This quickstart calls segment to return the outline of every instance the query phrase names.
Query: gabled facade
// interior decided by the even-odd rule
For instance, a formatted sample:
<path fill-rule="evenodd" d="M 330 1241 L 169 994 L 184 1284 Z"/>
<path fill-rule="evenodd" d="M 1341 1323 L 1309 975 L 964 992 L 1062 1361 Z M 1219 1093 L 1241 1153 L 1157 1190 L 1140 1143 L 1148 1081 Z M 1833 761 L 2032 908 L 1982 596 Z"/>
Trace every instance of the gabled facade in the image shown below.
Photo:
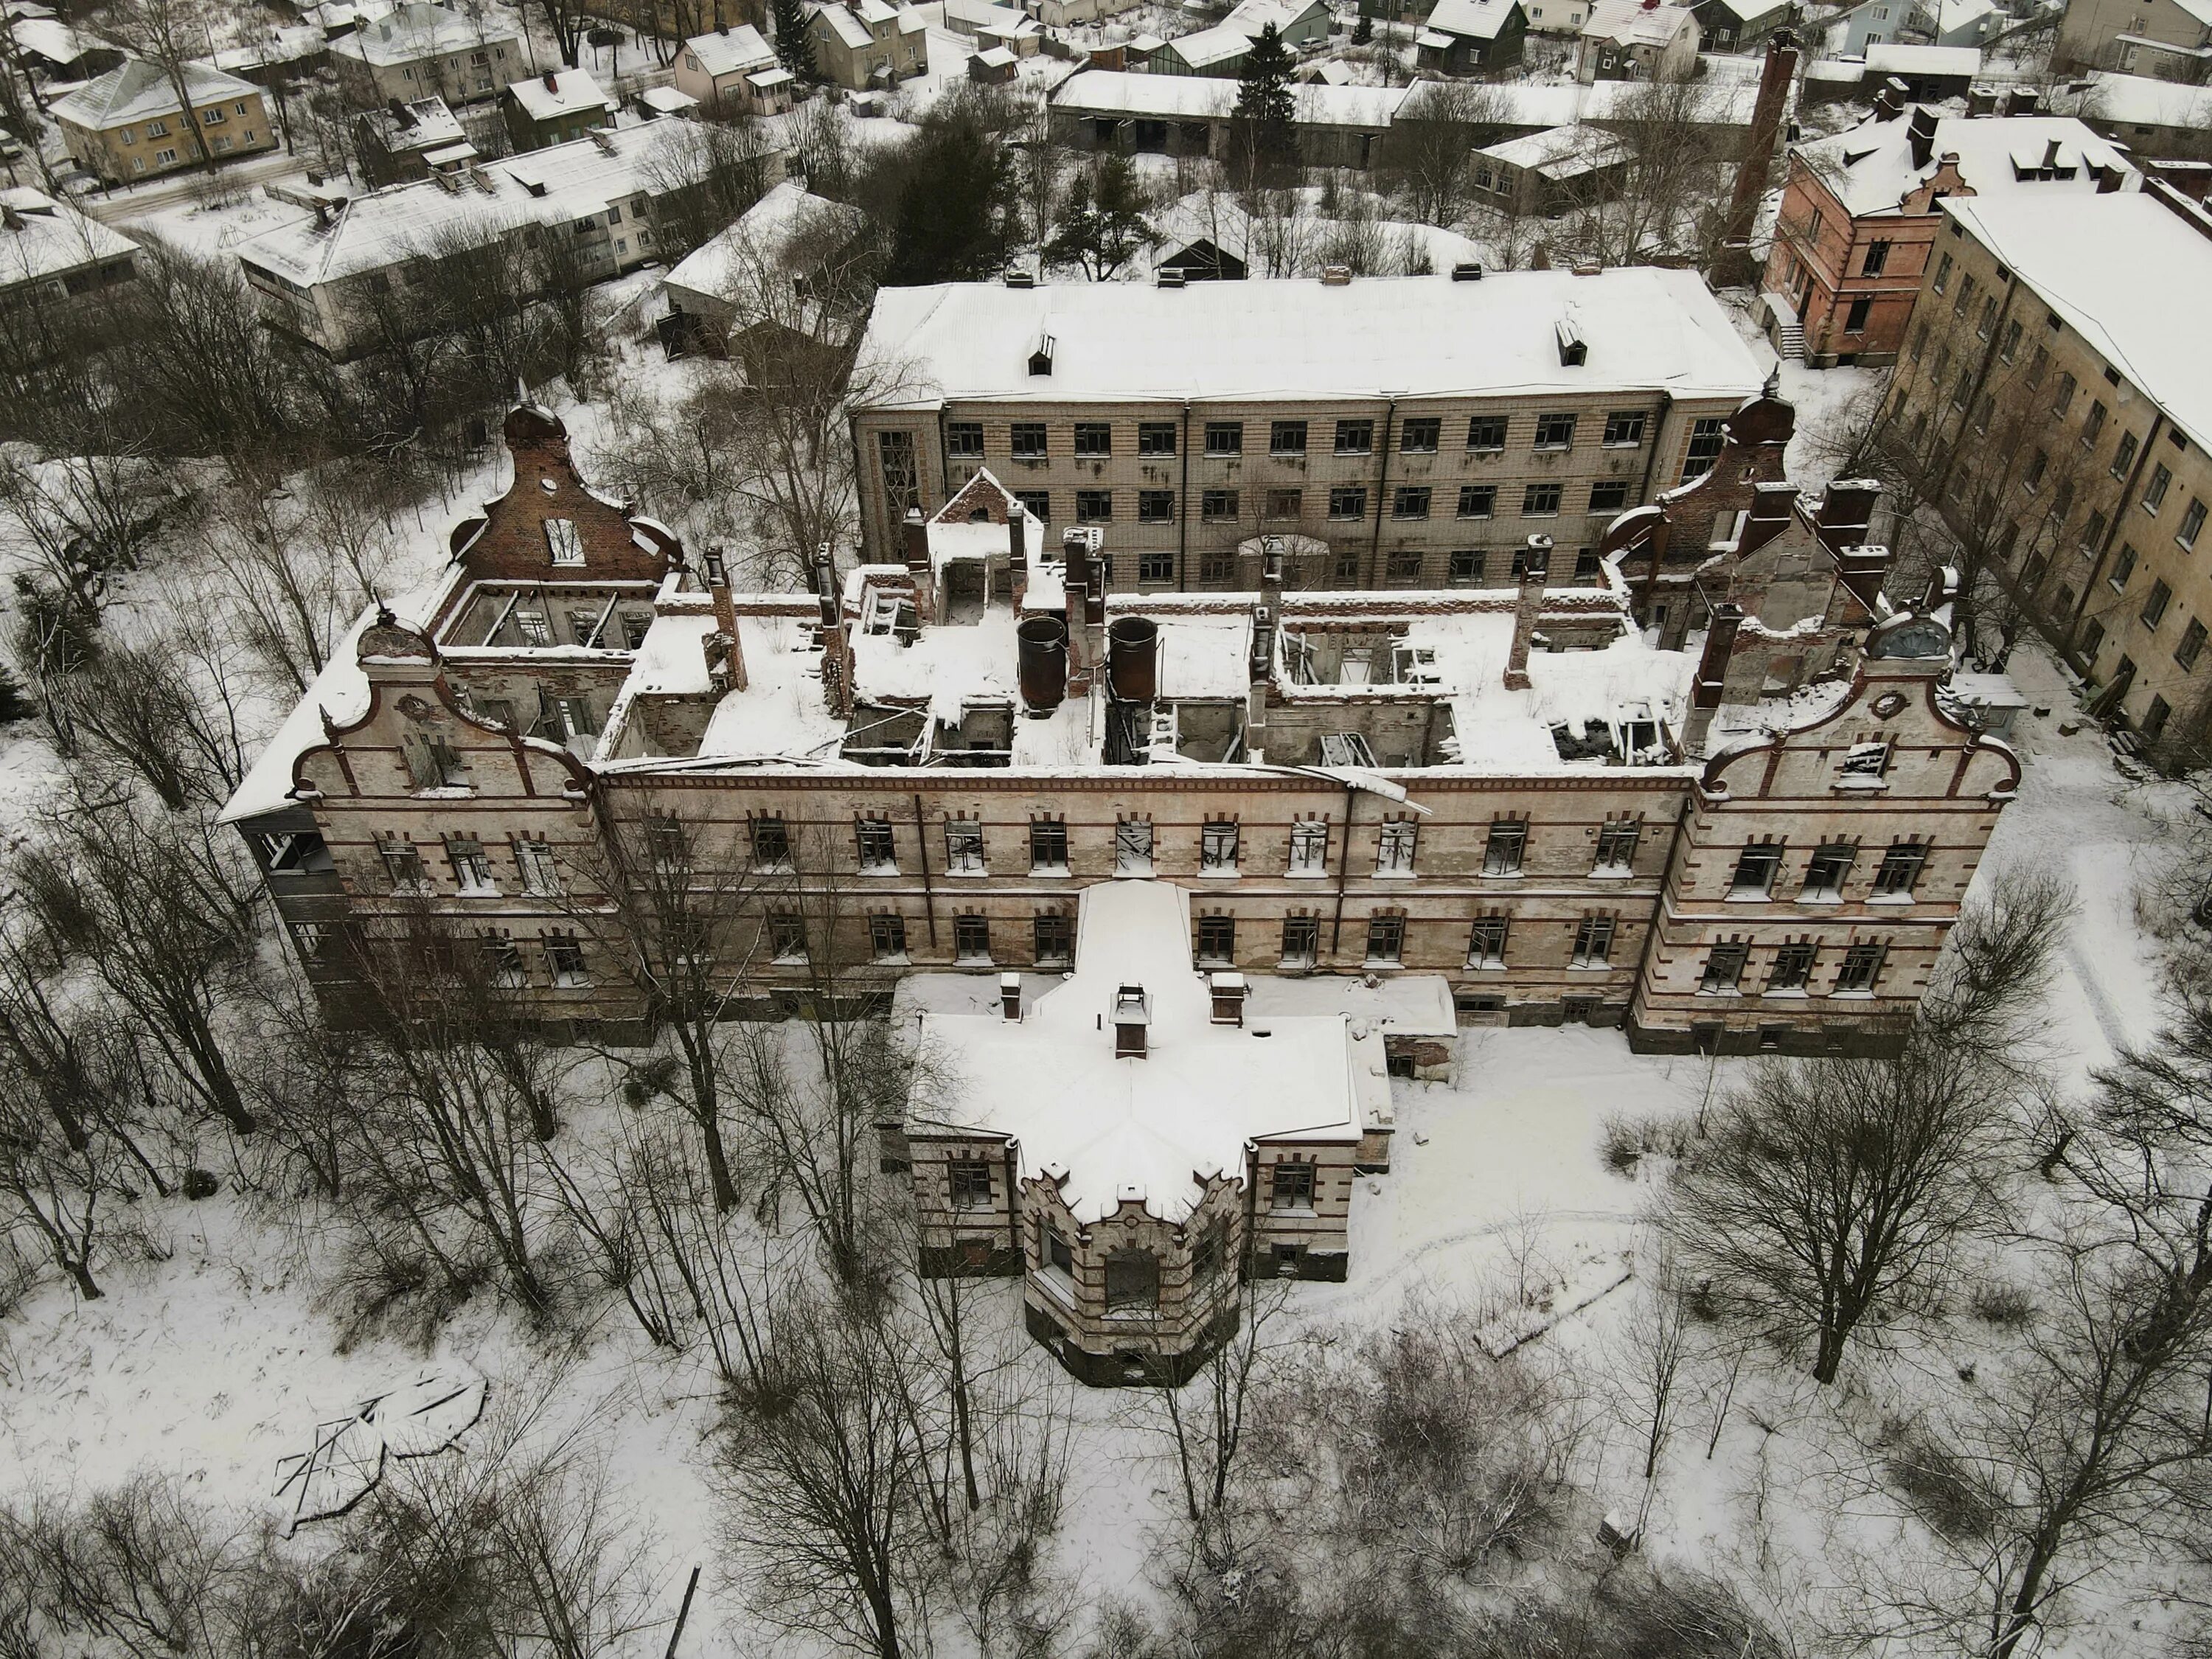
<path fill-rule="evenodd" d="M 182 67 L 185 99 L 180 100 L 171 76 L 160 64 L 133 58 L 52 105 L 50 112 L 72 158 L 111 185 L 267 152 L 277 144 L 261 88 L 198 62 Z"/>
<path fill-rule="evenodd" d="M 888 4 L 886 0 L 833 0 L 813 9 L 807 28 L 817 70 L 827 79 L 854 92 L 887 88 L 902 81 L 927 72 L 927 21 L 909 6 Z"/>
<path fill-rule="evenodd" d="M 2212 78 L 2212 0 L 2069 0 L 2059 23 L 2053 58 L 2054 69 L 2081 70 L 2099 70 L 2199 84 Z"/>
<path fill-rule="evenodd" d="M 471 16 L 424 0 L 406 0 L 382 15 L 365 19 L 329 45 L 329 58 L 343 95 L 358 109 L 436 96 L 453 106 L 490 100 L 528 66 L 518 33 L 485 12 Z"/>
<path fill-rule="evenodd" d="M 581 139 L 590 130 L 613 126 L 617 104 L 582 70 L 566 67 L 508 85 L 501 98 L 501 112 L 515 150 L 526 151 Z"/>
<path fill-rule="evenodd" d="M 1415 40 L 1419 66 L 1449 75 L 1493 75 L 1520 64 L 1529 17 L 1521 0 L 1437 0 Z"/>
<path fill-rule="evenodd" d="M 773 48 L 756 26 L 745 24 L 688 39 L 675 60 L 675 86 L 709 113 L 764 116 L 787 112 L 793 104 L 797 80 L 780 63 Z"/>
<path fill-rule="evenodd" d="M 1675 81 L 1694 76 L 1702 37 L 1697 16 L 1689 8 L 1657 0 L 1598 0 L 1580 31 L 1576 77 L 1585 85 L 1599 80 Z"/>

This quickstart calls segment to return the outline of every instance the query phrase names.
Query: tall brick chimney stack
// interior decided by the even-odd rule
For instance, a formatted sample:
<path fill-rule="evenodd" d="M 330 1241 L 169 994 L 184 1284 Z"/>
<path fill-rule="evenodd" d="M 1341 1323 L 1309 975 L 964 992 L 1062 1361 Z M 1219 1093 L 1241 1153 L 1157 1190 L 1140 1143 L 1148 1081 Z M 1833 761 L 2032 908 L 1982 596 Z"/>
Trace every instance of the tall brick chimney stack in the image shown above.
<path fill-rule="evenodd" d="M 714 610 L 723 665 L 726 666 L 729 690 L 742 691 L 747 688 L 747 678 L 733 605 L 727 581 L 725 557 L 720 550 L 708 550 L 704 556 L 707 583 Z M 711 641 L 708 647 L 710 672 L 714 666 L 715 646 Z"/>
<path fill-rule="evenodd" d="M 1736 174 L 1716 275 L 1717 285 L 1741 285 L 1755 281 L 1758 274 L 1753 264 L 1748 245 L 1759 203 L 1765 191 L 1771 160 L 1781 136 L 1790 89 L 1801 52 L 1795 35 L 1787 27 L 1777 30 L 1769 41 L 1752 123 Z"/>
<path fill-rule="evenodd" d="M 1549 536 L 1537 535 L 1528 537 L 1516 601 L 1514 631 L 1503 684 L 1509 690 L 1528 690 L 1531 683 L 1527 666 L 1546 588 L 1553 541 Z"/>
<path fill-rule="evenodd" d="M 1744 613 L 1740 606 L 1724 601 L 1714 606 L 1709 621 L 1704 648 L 1693 683 L 1691 708 L 1684 736 L 1685 752 L 1691 756 L 1703 756 L 1710 725 L 1723 698 L 1728 669 Z"/>

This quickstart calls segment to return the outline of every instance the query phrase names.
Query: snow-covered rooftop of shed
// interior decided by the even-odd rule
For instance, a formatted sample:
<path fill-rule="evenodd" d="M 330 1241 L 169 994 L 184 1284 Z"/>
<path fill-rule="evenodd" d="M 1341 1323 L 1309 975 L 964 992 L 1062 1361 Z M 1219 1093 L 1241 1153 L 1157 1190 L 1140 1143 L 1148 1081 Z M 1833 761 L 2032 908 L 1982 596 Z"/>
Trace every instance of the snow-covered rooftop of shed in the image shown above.
<path fill-rule="evenodd" d="M 119 232 L 28 186 L 0 189 L 0 200 L 7 209 L 4 226 L 0 226 L 0 290 L 133 252 L 137 245 Z"/>
<path fill-rule="evenodd" d="M 397 111 L 384 107 L 366 112 L 362 118 L 374 128 L 386 148 L 394 150 L 431 150 L 467 142 L 464 127 L 442 97 L 432 96 L 402 103 Z"/>
<path fill-rule="evenodd" d="M 1616 163 L 1626 156 L 1629 147 L 1622 137 L 1595 128 L 1572 126 L 1525 135 L 1494 144 L 1477 152 L 1510 167 L 1534 170 L 1554 179 L 1577 177 Z"/>
<path fill-rule="evenodd" d="M 1868 46 L 1863 55 L 1868 71 L 1883 74 L 1917 75 L 1970 78 L 1980 73 L 1984 56 L 1978 48 L 1882 43 Z"/>
<path fill-rule="evenodd" d="M 1155 258 L 1176 254 L 1201 240 L 1211 242 L 1220 251 L 1239 259 L 1249 259 L 1253 220 L 1234 195 L 1222 191 L 1197 191 L 1147 216 L 1148 222 L 1162 240 Z M 1363 222 L 1361 228 L 1394 248 L 1409 246 L 1425 255 L 1430 271 L 1447 271 L 1460 263 L 1482 263 L 1487 257 L 1481 245 L 1455 232 L 1411 221 L 1380 220 Z M 1342 222 L 1321 212 L 1324 193 L 1319 186 L 1294 187 L 1309 211 L 1297 221 L 1305 231 L 1303 257 L 1293 256 L 1288 249 L 1277 249 L 1278 255 L 1292 258 L 1296 269 L 1317 271 L 1330 237 Z"/>
<path fill-rule="evenodd" d="M 1960 174 L 1981 198 L 2030 187 L 2046 193 L 2056 185 L 2092 193 L 2098 187 L 2093 167 L 2128 171 L 2125 155 L 2075 118 L 2048 115 L 1939 117 L 1927 163 L 1915 164 L 1911 146 L 1911 111 L 1885 121 L 1870 119 L 1838 134 L 1798 145 L 1795 153 L 1804 159 L 1854 217 L 1898 210 L 1902 200 L 1936 172 L 1945 155 L 1956 154 Z M 2032 158 L 2039 166 L 2055 142 L 2060 165 L 2075 169 L 2072 180 L 2021 179 L 2014 157 Z"/>
<path fill-rule="evenodd" d="M 1495 38 L 1514 10 L 1514 0 L 1438 0 L 1426 19 L 1426 27 L 1453 35 L 1487 40 Z"/>
<path fill-rule="evenodd" d="M 2212 243 L 2154 197 L 2135 192 L 2052 196 L 2025 191 L 1998 198 L 1948 198 L 1941 204 L 2112 365 L 2160 406 L 2172 422 L 2200 446 L 2212 444 L 2212 323 L 2203 301 L 2212 290 Z"/>
<path fill-rule="evenodd" d="M 775 270 L 784 266 L 795 242 L 821 233 L 857 235 L 865 226 L 866 216 L 852 205 L 811 194 L 801 182 L 788 179 L 775 186 L 727 228 L 689 254 L 666 274 L 665 283 L 716 298 L 731 299 L 758 270 Z"/>
<path fill-rule="evenodd" d="M 2084 115 L 2135 125 L 2195 128 L 2212 125 L 2212 87 L 2187 85 L 2148 76 L 2101 73 L 2090 76 L 2090 90 L 2081 105 Z"/>
<path fill-rule="evenodd" d="M 1765 373 L 1696 272 L 1627 266 L 1583 276 L 1560 270 L 1504 272 L 1472 283 L 1443 277 L 1362 278 L 1338 287 L 1308 279 L 1197 283 L 1176 291 L 1128 283 L 1048 284 L 1021 290 L 994 284 L 950 284 L 879 290 L 860 356 L 888 383 L 912 389 L 890 401 L 914 408 L 957 399 L 1127 400 L 1434 397 L 1630 388 L 1663 389 L 1677 398 L 1750 397 Z M 1583 365 L 1562 364 L 1556 327 L 1570 312 L 1588 349 Z M 1048 334 L 1056 343 L 1050 376 L 1030 376 L 1030 357 Z"/>
<path fill-rule="evenodd" d="M 922 1035 L 951 1072 L 939 1121 L 1013 1137 L 1024 1178 L 1064 1168 L 1060 1195 L 1079 1224 L 1110 1215 L 1127 1194 L 1158 1218 L 1177 1223 L 1190 1215 L 1211 1176 L 1241 1173 L 1246 1143 L 1271 1138 L 1349 1144 L 1360 1137 L 1363 1103 L 1386 1073 L 1380 1029 L 1357 1037 L 1341 1012 L 1290 1013 L 1234 1026 L 1212 1024 L 1207 982 L 1190 967 L 1189 895 L 1185 889 L 1151 880 L 1115 880 L 1086 886 L 1079 899 L 1076 972 L 1027 1004 L 1019 1022 L 996 1014 L 922 1013 Z M 1150 1003 L 1146 1056 L 1115 1059 L 1112 1013 L 1120 988 L 1141 985 Z"/>
<path fill-rule="evenodd" d="M 512 83 L 507 90 L 531 119 L 542 121 L 585 111 L 604 111 L 614 108 L 614 103 L 587 72 L 580 69 L 564 68 Z"/>
<path fill-rule="evenodd" d="M 1589 84 L 1540 84 L 1520 82 L 1492 82 L 1484 90 L 1493 125 L 1540 129 L 1624 118 L 1656 97 L 1676 98 L 1674 89 L 1657 91 L 1650 82 L 1601 81 Z M 1692 125 L 1733 128 L 1748 126 L 1756 106 L 1757 82 L 1713 78 L 1698 83 L 1683 112 Z M 1401 119 L 1417 119 L 1427 100 L 1453 83 L 1423 80 L 1401 91 L 1402 101 L 1396 112 Z"/>
<path fill-rule="evenodd" d="M 1053 92 L 1049 101 L 1058 108 L 1180 119 L 1227 118 L 1240 93 L 1237 81 L 1218 77 L 1085 70 L 1074 74 Z M 1410 89 L 1304 83 L 1290 87 L 1294 121 L 1305 125 L 1382 130 L 1390 125 Z"/>

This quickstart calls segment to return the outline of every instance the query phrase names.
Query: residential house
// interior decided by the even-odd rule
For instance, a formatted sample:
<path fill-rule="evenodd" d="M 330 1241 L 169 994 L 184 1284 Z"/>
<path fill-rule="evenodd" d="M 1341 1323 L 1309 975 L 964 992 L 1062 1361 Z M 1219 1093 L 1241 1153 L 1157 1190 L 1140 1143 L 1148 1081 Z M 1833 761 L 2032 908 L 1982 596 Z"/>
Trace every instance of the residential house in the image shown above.
<path fill-rule="evenodd" d="M 1921 0 L 1914 8 L 1913 29 L 1924 43 L 1944 47 L 1981 48 L 2002 33 L 2010 21 L 1993 0 Z"/>
<path fill-rule="evenodd" d="M 1042 49 L 1043 29 L 1037 21 L 1019 7 L 995 3 L 995 0 L 944 0 L 944 24 L 947 30 L 975 40 L 981 51 L 1002 46 L 1017 57 L 1034 56 Z"/>
<path fill-rule="evenodd" d="M 1578 36 L 1592 9 L 1591 0 L 1526 0 L 1529 32 L 1571 39 Z"/>
<path fill-rule="evenodd" d="M 515 150 L 526 151 L 580 139 L 589 130 L 613 125 L 618 103 L 602 91 L 593 79 L 583 70 L 565 67 L 510 84 L 501 96 L 501 112 Z"/>
<path fill-rule="evenodd" d="M 654 221 L 700 185 L 702 161 L 686 122 L 663 120 L 588 133 L 583 139 L 357 196 L 315 216 L 264 233 L 239 246 L 238 258 L 266 324 L 343 362 L 416 325 L 420 307 L 409 304 L 407 289 L 435 281 L 437 263 L 499 243 L 528 255 L 561 246 L 561 274 L 599 282 L 659 258 Z M 770 149 L 761 157 L 771 177 L 781 178 L 781 157 Z"/>
<path fill-rule="evenodd" d="M 1239 76 L 1251 44 L 1271 25 L 1285 47 L 1291 52 L 1326 40 L 1334 17 L 1323 0 L 1242 0 L 1218 25 L 1166 41 L 1150 58 L 1150 72 L 1164 75 L 1233 77 Z"/>
<path fill-rule="evenodd" d="M 70 349 L 70 338 L 98 327 L 91 298 L 135 280 L 136 242 L 68 204 L 27 187 L 0 188 L 0 345 L 15 370 L 59 358 Z"/>
<path fill-rule="evenodd" d="M 453 172 L 477 160 L 477 153 L 462 125 L 442 99 L 433 96 L 359 113 L 355 118 L 356 151 L 360 167 L 373 188 L 428 177 L 433 173 Z"/>
<path fill-rule="evenodd" d="M 1904 342 L 1929 256 L 1944 223 L 1940 204 L 1945 198 L 1990 195 L 2054 201 L 2118 187 L 2132 175 L 2126 155 L 2075 118 L 2050 116 L 1942 116 L 1924 106 L 1906 108 L 1886 95 L 1871 118 L 1839 134 L 1792 147 L 1775 236 L 1763 281 L 1773 327 L 1801 329 L 1805 361 L 1813 365 L 1893 362 Z"/>
<path fill-rule="evenodd" d="M 812 11 L 808 30 L 817 70 L 827 79 L 852 91 L 882 88 L 927 70 L 927 21 L 921 14 L 904 3 L 895 6 L 884 0 L 832 0 Z"/>
<path fill-rule="evenodd" d="M 88 38 L 51 15 L 15 18 L 7 24 L 21 68 L 47 82 L 71 82 L 88 80 L 121 66 L 126 54 L 121 50 Z"/>
<path fill-rule="evenodd" d="M 2212 405 L 2194 342 L 2212 269 L 2212 222 L 2202 209 L 2154 180 L 2140 191 L 2021 191 L 1948 197 L 1911 328 L 1894 374 L 1899 434 L 1928 456 L 1937 474 L 1930 495 L 1996 577 L 2092 684 L 2091 708 L 2166 757 L 2200 757 L 2212 722 L 2212 664 L 2204 649 L 2212 622 L 2212 583 L 2200 558 L 2212 488 Z"/>
<path fill-rule="evenodd" d="M 1594 127 L 1570 126 L 1513 138 L 1476 150 L 1474 160 L 1472 184 L 1489 205 L 1505 214 L 1549 218 L 1609 200 L 1616 194 L 1633 155 L 1626 140 Z"/>
<path fill-rule="evenodd" d="M 1561 580 L 1597 580 L 1596 542 L 1613 518 L 1710 465 L 1723 417 L 1759 384 L 1763 373 L 1696 273 L 1632 266 L 1583 276 L 1566 270 L 1485 272 L 1478 282 L 1437 276 L 1198 283 L 1181 290 L 1120 283 L 1012 287 L 973 283 L 881 292 L 861 353 L 860 384 L 891 386 L 855 408 L 862 550 L 870 560 L 896 557 L 908 512 L 933 513 L 978 468 L 988 466 L 1053 530 L 1106 526 L 1113 592 L 1249 590 L 1265 538 L 1298 543 L 1304 585 L 1356 588 L 1510 586 L 1528 535 L 1550 534 L 1560 545 Z"/>
<path fill-rule="evenodd" d="M 185 100 L 180 100 L 173 79 L 159 64 L 132 58 L 82 88 L 52 102 L 49 112 L 60 130 L 69 155 L 110 186 L 195 166 L 222 162 L 273 149 L 278 145 L 261 88 L 197 61 L 181 66 Z"/>
<path fill-rule="evenodd" d="M 1133 9 L 1140 0 L 1027 0 L 1028 6 L 1038 22 L 1046 28 L 1062 28 L 1076 24 L 1105 21 Z"/>
<path fill-rule="evenodd" d="M 679 349 L 726 349 L 727 331 L 740 314 L 795 317 L 803 310 L 755 291 L 775 284 L 816 305 L 843 308 L 859 295 L 858 270 L 868 226 L 866 216 L 856 207 L 810 193 L 799 180 L 785 180 L 766 194 L 727 229 L 683 258 L 661 280 L 672 314 L 684 319 L 672 332 Z"/>
<path fill-rule="evenodd" d="M 2082 91 L 2072 100 L 2081 118 L 2099 133 L 2126 146 L 2137 156 L 2212 159 L 2212 88 L 2176 83 L 2148 76 L 2100 73 L 2091 76 Z"/>
<path fill-rule="evenodd" d="M 1522 0 L 1437 0 L 1416 37 L 1417 58 L 1421 67 L 1448 75 L 1492 74 L 1520 64 L 1529 17 Z"/>
<path fill-rule="evenodd" d="M 1695 13 L 1686 6 L 1662 3 L 1661 0 L 1597 0 L 1579 35 L 1576 78 L 1586 84 L 1599 80 L 1679 81 L 1694 76 L 1702 35 Z"/>
<path fill-rule="evenodd" d="M 356 107 L 384 106 L 434 94 L 453 106 L 496 98 L 501 88 L 528 67 L 518 33 L 488 11 L 471 16 L 423 0 L 406 0 L 386 13 L 363 21 L 331 42 L 328 53 L 342 94 Z"/>
<path fill-rule="evenodd" d="M 1842 11 L 1831 15 L 1817 27 L 1825 29 L 1826 54 L 1828 58 L 1863 58 L 1869 47 L 1903 39 L 1911 31 L 1915 0 L 1862 0 Z"/>
<path fill-rule="evenodd" d="M 1690 8 L 1698 19 L 1706 50 L 1725 52 L 1747 52 L 1759 49 L 1778 29 L 1792 21 L 1798 9 L 1796 0 L 1697 0 Z"/>
<path fill-rule="evenodd" d="M 2100 70 L 2200 84 L 2212 77 L 2212 0 L 2069 0 L 2059 22 L 2052 60 L 2055 70 Z"/>
<path fill-rule="evenodd" d="M 765 116 L 787 112 L 795 100 L 796 79 L 781 64 L 773 48 L 757 28 L 748 23 L 687 39 L 675 61 L 675 86 L 710 113 Z"/>
<path fill-rule="evenodd" d="M 1238 85 L 1223 78 L 1141 72 L 1084 70 L 1065 79 L 1048 97 L 1048 118 L 1054 142 L 1076 147 L 1226 159 Z M 1292 131 L 1304 164 L 1366 169 L 1373 165 L 1380 144 L 1401 104 L 1419 89 L 1302 83 L 1292 88 Z"/>

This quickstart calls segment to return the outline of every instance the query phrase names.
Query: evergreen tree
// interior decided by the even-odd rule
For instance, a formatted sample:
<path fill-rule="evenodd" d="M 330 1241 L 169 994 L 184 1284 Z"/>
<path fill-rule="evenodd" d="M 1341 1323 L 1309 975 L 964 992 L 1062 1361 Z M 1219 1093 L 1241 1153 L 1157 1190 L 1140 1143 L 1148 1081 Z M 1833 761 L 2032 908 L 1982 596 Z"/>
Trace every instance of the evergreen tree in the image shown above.
<path fill-rule="evenodd" d="M 1367 0 L 1360 0 L 1355 27 L 1351 38 L 1353 46 L 1367 46 L 1372 41 L 1374 32 L 1373 21 Z"/>
<path fill-rule="evenodd" d="M 1002 270 L 1018 235 L 1018 218 L 1014 155 L 994 117 L 997 107 L 980 88 L 941 98 L 897 160 L 899 173 L 891 252 L 884 282 L 902 286 L 989 278 Z"/>
<path fill-rule="evenodd" d="M 808 27 L 810 17 L 803 0 L 771 0 L 774 43 L 779 60 L 789 72 L 804 82 L 819 78 Z"/>
<path fill-rule="evenodd" d="M 1138 251 L 1155 240 L 1142 216 L 1145 201 L 1136 170 L 1129 157 L 1117 152 L 1106 155 L 1093 177 L 1079 174 L 1067 193 L 1054 234 L 1043 250 L 1048 264 L 1079 264 L 1092 280 L 1105 280 L 1115 275 Z"/>
<path fill-rule="evenodd" d="M 1291 123 L 1295 106 L 1291 88 L 1292 59 L 1271 22 L 1251 44 L 1240 73 L 1239 94 L 1231 116 L 1231 162 L 1241 175 L 1237 181 L 1241 188 L 1255 188 L 1267 176 L 1281 173 L 1297 166 L 1297 149 Z"/>

